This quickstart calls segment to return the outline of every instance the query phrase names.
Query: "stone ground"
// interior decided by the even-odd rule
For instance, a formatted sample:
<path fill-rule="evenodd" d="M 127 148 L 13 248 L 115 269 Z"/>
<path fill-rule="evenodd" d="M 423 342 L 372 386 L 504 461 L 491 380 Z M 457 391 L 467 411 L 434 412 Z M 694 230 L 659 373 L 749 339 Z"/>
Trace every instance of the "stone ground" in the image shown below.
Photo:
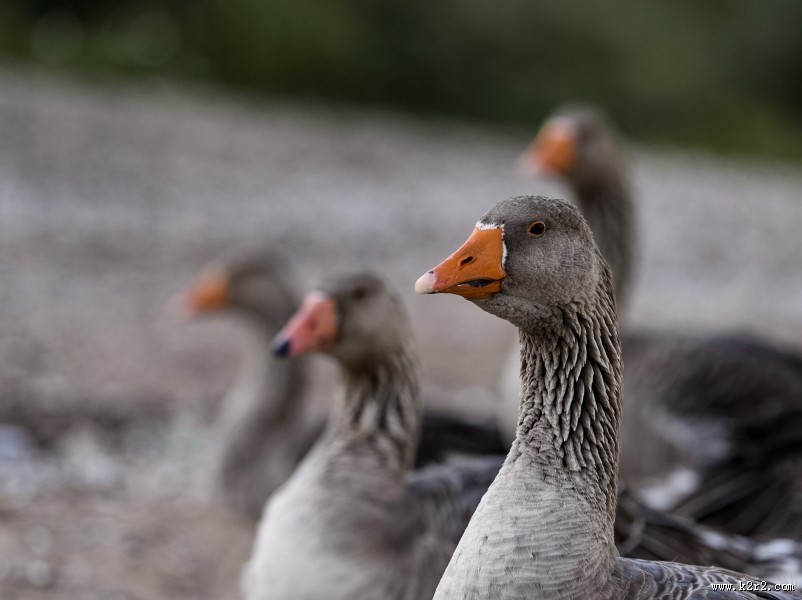
<path fill-rule="evenodd" d="M 327 272 L 366 266 L 385 274 L 402 291 L 414 319 L 422 352 L 426 390 L 443 405 L 491 413 L 495 383 L 513 336 L 510 328 L 455 297 L 416 297 L 411 289 L 416 277 L 458 247 L 483 211 L 497 200 L 518 193 L 568 194 L 553 182 L 520 180 L 513 171 L 514 160 L 528 138 L 465 125 L 316 105 L 255 101 L 168 89 L 156 83 L 127 88 L 59 82 L 12 70 L 0 71 L 0 422 L 0 515 L 0 599 L 214 599 L 235 597 L 237 573 L 249 550 L 251 528 L 227 514 L 215 501 L 208 475 L 215 402 L 232 379 L 243 332 L 223 320 L 188 325 L 170 315 L 166 302 L 209 260 L 230 249 L 269 244 L 295 265 L 287 275 L 302 289 Z M 802 349 L 802 172 L 794 166 L 727 160 L 707 155 L 632 147 L 641 234 L 638 287 L 631 314 L 632 324 L 691 331 L 739 329 Z M 318 365 L 315 376 L 324 383 L 333 375 L 328 365 Z"/>

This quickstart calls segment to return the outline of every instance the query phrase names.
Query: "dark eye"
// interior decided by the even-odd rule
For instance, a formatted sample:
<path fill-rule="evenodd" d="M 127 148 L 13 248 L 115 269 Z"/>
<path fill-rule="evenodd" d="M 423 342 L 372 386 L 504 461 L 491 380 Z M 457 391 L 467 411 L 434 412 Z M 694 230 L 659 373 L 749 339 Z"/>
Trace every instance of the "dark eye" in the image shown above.
<path fill-rule="evenodd" d="M 367 290 L 364 288 L 359 287 L 361 288 L 356 288 L 352 293 L 352 297 L 356 300 L 361 300 L 365 298 L 367 294 Z"/>
<path fill-rule="evenodd" d="M 544 222 L 540 221 L 536 221 L 531 223 L 528 229 L 529 235 L 535 237 L 542 235 L 546 230 L 546 226 Z"/>

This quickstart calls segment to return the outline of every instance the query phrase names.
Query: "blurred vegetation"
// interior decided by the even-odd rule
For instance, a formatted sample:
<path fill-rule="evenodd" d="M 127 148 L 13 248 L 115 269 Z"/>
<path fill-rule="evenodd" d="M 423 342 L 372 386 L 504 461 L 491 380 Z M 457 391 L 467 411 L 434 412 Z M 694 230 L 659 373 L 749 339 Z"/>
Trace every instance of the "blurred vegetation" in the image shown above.
<path fill-rule="evenodd" d="M 605 106 L 629 136 L 645 140 L 701 146 L 724 151 L 802 158 L 802 3 L 797 0 L 661 0 L 636 4 L 625 0 L 541 2 L 522 0 L 165 0 L 2 0 L 0 7 L 0 54 L 68 71 L 166 77 L 215 83 L 261 93 L 308 96 L 344 101 L 394 106 L 422 113 L 453 116 L 533 128 L 554 105 L 567 100 L 586 100 Z"/>

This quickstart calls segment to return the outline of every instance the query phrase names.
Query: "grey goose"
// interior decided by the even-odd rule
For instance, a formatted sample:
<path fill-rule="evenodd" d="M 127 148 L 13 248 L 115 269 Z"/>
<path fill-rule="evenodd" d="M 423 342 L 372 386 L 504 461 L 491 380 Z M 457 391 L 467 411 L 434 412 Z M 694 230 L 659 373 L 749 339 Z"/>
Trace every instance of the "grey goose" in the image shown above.
<path fill-rule="evenodd" d="M 412 471 L 423 405 L 418 390 L 417 361 L 405 312 L 399 297 L 378 277 L 364 273 L 333 278 L 306 297 L 297 313 L 277 336 L 273 347 L 279 356 L 292 356 L 319 351 L 336 360 L 342 374 L 342 389 L 332 394 L 330 416 L 325 430 L 290 479 L 268 501 L 261 521 L 251 558 L 243 574 L 242 587 L 246 600 L 288 599 L 307 600 L 429 600 L 473 510 L 503 461 L 503 457 L 462 457 L 456 461 Z"/>
<path fill-rule="evenodd" d="M 450 293 L 462 296 L 488 312 L 518 327 L 521 345 L 521 392 L 515 440 L 502 468 L 474 514 L 436 590 L 435 600 L 611 599 L 660 598 L 802 598 L 802 594 L 763 589 L 761 581 L 724 569 L 619 557 L 614 541 L 622 365 L 611 273 L 585 220 L 574 207 L 560 200 L 528 196 L 503 201 L 482 216 L 468 241 L 445 261 L 422 276 L 414 286 L 419 293 Z M 731 587 L 735 591 L 719 591 L 718 586 Z"/>

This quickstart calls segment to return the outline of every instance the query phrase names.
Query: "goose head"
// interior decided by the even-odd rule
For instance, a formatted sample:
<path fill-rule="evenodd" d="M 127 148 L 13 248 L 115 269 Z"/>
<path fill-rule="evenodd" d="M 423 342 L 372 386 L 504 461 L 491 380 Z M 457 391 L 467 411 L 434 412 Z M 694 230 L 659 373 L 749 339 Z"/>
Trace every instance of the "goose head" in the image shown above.
<path fill-rule="evenodd" d="M 544 122 L 535 139 L 519 159 L 519 166 L 522 173 L 550 175 L 564 178 L 574 185 L 580 186 L 592 184 L 621 169 L 621 164 L 616 136 L 603 113 L 591 107 L 565 107 L 557 111 Z"/>
<path fill-rule="evenodd" d="M 292 313 L 295 303 L 292 293 L 288 290 L 281 272 L 281 262 L 265 252 L 256 252 L 224 260 L 218 261 L 206 267 L 189 287 L 179 296 L 179 302 L 184 313 L 192 318 L 224 313 L 242 316 L 262 324 L 268 325 L 274 330 L 278 329 Z"/>
<path fill-rule="evenodd" d="M 414 288 L 419 294 L 446 293 L 459 295 L 473 302 L 483 309 L 520 327 L 529 329 L 560 325 L 563 310 L 571 304 L 591 301 L 609 275 L 587 224 L 576 208 L 565 202 L 540 196 L 519 196 L 500 202 L 481 217 L 469 238 L 457 251 L 418 279 Z"/>
<path fill-rule="evenodd" d="M 393 357 L 406 344 L 408 337 L 408 321 L 400 297 L 379 277 L 368 272 L 331 278 L 316 290 L 306 295 L 300 308 L 274 339 L 274 351 L 277 356 L 295 356 L 307 353 L 321 352 L 331 356 L 341 363 L 353 369 Z"/>

